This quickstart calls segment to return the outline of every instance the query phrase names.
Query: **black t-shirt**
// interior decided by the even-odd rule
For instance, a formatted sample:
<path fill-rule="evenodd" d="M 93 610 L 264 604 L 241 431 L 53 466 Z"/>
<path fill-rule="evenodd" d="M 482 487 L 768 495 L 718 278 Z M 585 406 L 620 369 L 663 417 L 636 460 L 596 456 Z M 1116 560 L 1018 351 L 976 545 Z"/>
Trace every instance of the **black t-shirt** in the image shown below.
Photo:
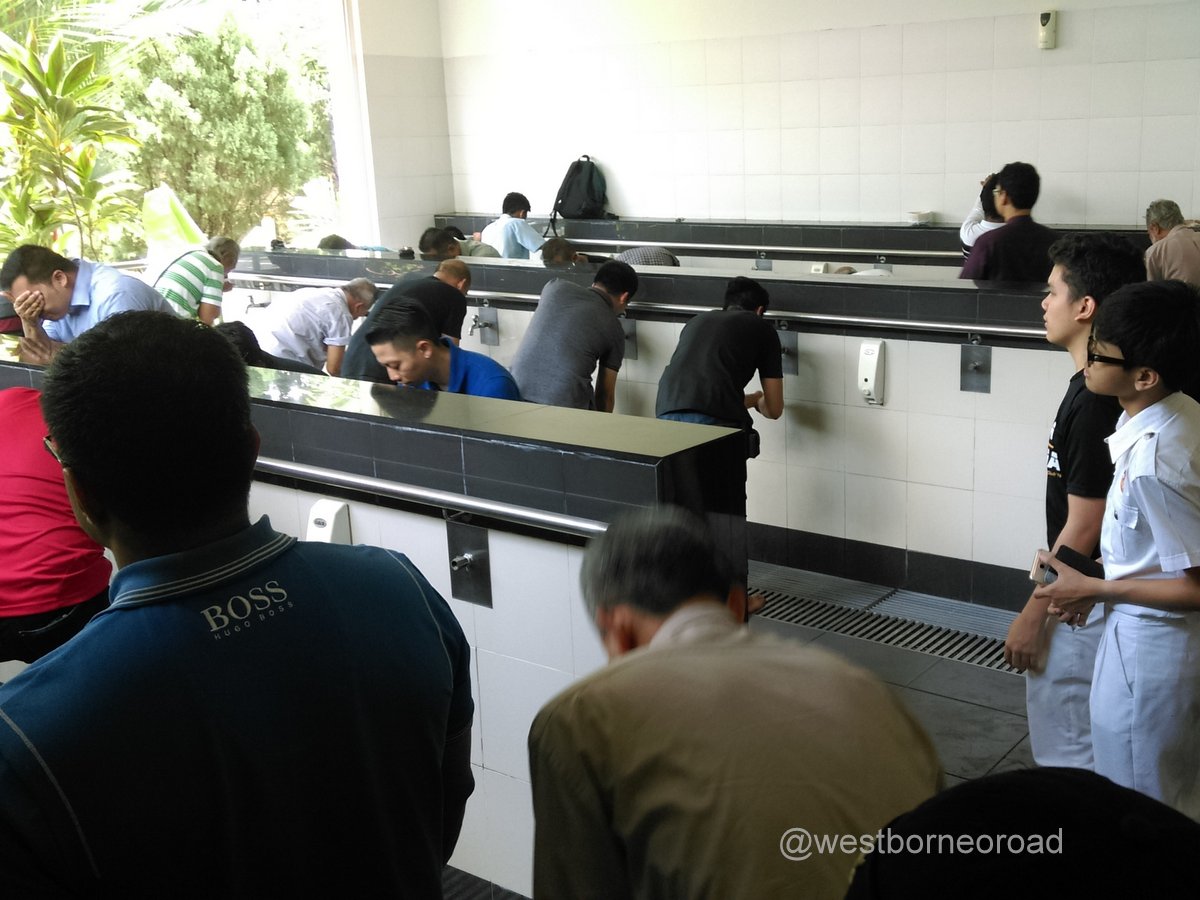
<path fill-rule="evenodd" d="M 460 291 L 434 277 L 417 274 L 400 280 L 375 302 L 365 321 L 352 335 L 347 347 L 341 370 L 341 377 L 391 384 L 385 368 L 379 364 L 364 337 L 372 329 L 380 311 L 390 306 L 416 301 L 428 312 L 441 334 L 460 339 L 466 311 L 466 298 Z"/>
<path fill-rule="evenodd" d="M 695 317 L 684 327 L 678 345 L 660 381 L 655 415 L 687 411 L 702 413 L 744 429 L 752 427 L 752 421 L 744 402 L 744 388 L 757 370 L 761 378 L 782 378 L 781 346 L 775 328 L 754 312 L 737 308 L 703 313 Z"/>
<path fill-rule="evenodd" d="M 1066 523 L 1068 512 L 1068 495 L 1090 498 L 1105 498 L 1112 481 L 1114 469 L 1108 446 L 1104 440 L 1114 432 L 1121 408 L 1116 398 L 1094 394 L 1088 390 L 1081 370 L 1073 376 L 1059 408 L 1051 431 L 1047 463 L 1046 514 L 1048 547 L 1052 547 Z M 1099 552 L 1098 546 L 1093 548 L 1072 548 L 1094 558 Z"/>

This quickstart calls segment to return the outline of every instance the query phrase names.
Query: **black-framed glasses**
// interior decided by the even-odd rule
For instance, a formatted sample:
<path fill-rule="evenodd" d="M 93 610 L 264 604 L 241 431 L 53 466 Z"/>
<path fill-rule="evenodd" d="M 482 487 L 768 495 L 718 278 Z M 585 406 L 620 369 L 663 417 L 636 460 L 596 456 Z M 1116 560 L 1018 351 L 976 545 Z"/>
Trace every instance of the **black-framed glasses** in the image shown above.
<path fill-rule="evenodd" d="M 1089 336 L 1087 347 L 1087 361 L 1089 365 L 1099 363 L 1127 367 L 1129 364 L 1126 359 L 1103 355 L 1095 353 L 1094 349 L 1096 342 L 1094 335 Z"/>
<path fill-rule="evenodd" d="M 66 468 L 67 464 L 53 444 L 51 435 L 46 435 L 43 439 L 44 446 L 47 451 L 61 467 Z"/>

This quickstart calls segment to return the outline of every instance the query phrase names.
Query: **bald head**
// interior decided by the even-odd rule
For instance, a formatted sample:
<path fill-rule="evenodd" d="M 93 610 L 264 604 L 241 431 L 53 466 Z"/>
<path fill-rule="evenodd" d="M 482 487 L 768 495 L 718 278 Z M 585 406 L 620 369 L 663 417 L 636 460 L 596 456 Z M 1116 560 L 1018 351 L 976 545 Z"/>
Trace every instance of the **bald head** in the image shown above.
<path fill-rule="evenodd" d="M 443 260 L 439 265 L 434 277 L 458 290 L 465 295 L 469 292 L 471 284 L 471 275 L 469 267 L 458 258 Z"/>

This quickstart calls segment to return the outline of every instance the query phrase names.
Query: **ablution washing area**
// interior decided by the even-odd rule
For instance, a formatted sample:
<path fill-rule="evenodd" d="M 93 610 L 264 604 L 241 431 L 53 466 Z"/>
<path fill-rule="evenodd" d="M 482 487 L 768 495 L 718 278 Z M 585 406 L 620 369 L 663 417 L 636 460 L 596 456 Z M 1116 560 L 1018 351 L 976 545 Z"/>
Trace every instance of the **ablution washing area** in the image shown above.
<path fill-rule="evenodd" d="M 748 545 L 751 587 L 767 597 L 761 621 L 838 631 L 1004 671 L 1000 649 L 1007 622 L 1025 599 L 1030 542 L 1041 528 L 1044 462 L 1033 449 L 1046 439 L 1045 398 L 1069 375 L 1070 361 L 1044 341 L 1038 287 L 957 281 L 957 228 L 620 221 L 560 224 L 568 238 L 593 255 L 659 242 L 680 256 L 681 267 L 640 267 L 638 292 L 623 319 L 627 346 L 613 415 L 252 368 L 253 419 L 263 438 L 251 514 L 267 514 L 277 528 L 301 537 L 391 546 L 408 554 L 453 607 L 471 644 L 476 711 L 472 759 L 478 785 L 452 867 L 527 895 L 532 826 L 526 740 L 530 720 L 545 700 L 605 662 L 599 639 L 585 615 L 577 581 L 583 544 L 622 509 L 669 501 L 703 512 L 719 534 Z M 784 350 L 785 415 L 774 421 L 756 417 L 762 453 L 745 462 L 736 430 L 654 419 L 656 387 L 685 323 L 696 313 L 721 306 L 726 281 L 735 274 L 751 274 L 771 292 L 767 318 L 778 330 Z M 414 272 L 432 273 L 437 264 L 374 251 L 248 250 L 237 265 L 226 316 L 249 319 L 279 293 L 305 286 L 340 284 L 365 274 L 383 288 Z M 559 277 L 589 285 L 596 264 L 547 267 L 539 261 L 474 260 L 462 346 L 510 363 L 546 282 Z M 39 384 L 41 370 L 12 363 L 0 366 L 0 386 Z M 868 399 L 860 386 L 862 348 L 882 343 Z M 843 264 L 884 273 L 869 277 L 831 274 Z M 448 215 L 436 221 L 470 230 L 476 218 Z"/>
<path fill-rule="evenodd" d="M 373 220 L 354 239 L 391 247 L 414 246 L 423 228 L 455 226 L 470 237 L 496 218 L 505 191 L 522 190 L 534 201 L 529 222 L 541 233 L 564 164 L 586 151 L 605 169 L 614 218 L 558 221 L 558 233 L 596 260 L 636 246 L 670 249 L 680 267 L 638 266 L 639 288 L 621 320 L 626 340 L 613 415 L 266 369 L 250 369 L 253 420 L 262 438 L 250 513 L 299 538 L 378 545 L 405 552 L 450 604 L 471 646 L 474 791 L 451 866 L 504 897 L 531 896 L 533 824 L 527 744 L 530 723 L 545 701 L 607 661 L 578 587 L 584 545 L 622 510 L 672 502 L 703 513 L 718 536 L 749 551 L 749 588 L 767 601 L 749 626 L 838 650 L 887 680 L 931 734 L 951 784 L 1031 762 L 1023 683 L 1003 661 L 1004 634 L 1030 593 L 1029 563 L 1045 539 L 1046 443 L 1057 400 L 1073 371 L 1070 355 L 1046 342 L 1042 284 L 963 281 L 959 224 L 986 173 L 1016 158 L 1036 163 L 1043 181 L 1035 218 L 1058 231 L 1113 231 L 1143 248 L 1150 243 L 1137 218 L 1157 195 L 1200 206 L 1199 14 L 1192 3 L 1131 3 L 1128 8 L 1065 10 L 1055 51 L 1038 50 L 1027 3 L 1004 0 L 973 19 L 954 4 L 924 0 L 905 13 L 880 0 L 850 5 L 802 4 L 790 13 L 766 1 L 705 7 L 706 19 L 672 2 L 590 18 L 580 57 L 594 51 L 608 64 L 563 81 L 563 40 L 518 55 L 527 91 L 497 85 L 513 46 L 528 47 L 497 1 L 419 0 L 400 22 L 387 4 L 363 0 L 347 22 L 361 96 L 359 127 L 336 137 L 339 157 L 364 163 L 339 175 L 345 200 Z M 771 295 L 765 316 L 783 345 L 784 414 L 775 420 L 754 416 L 762 450 L 746 461 L 738 430 L 655 419 L 657 384 L 690 318 L 722 305 L 727 281 L 741 274 L 757 280 Z M 381 289 L 439 264 L 393 251 L 242 248 L 222 318 L 249 321 L 285 292 L 369 278 Z M 546 283 L 559 277 L 587 287 L 599 265 L 462 257 L 472 272 L 461 345 L 510 367 Z M 0 361 L 0 387 L 40 385 L 40 368 Z"/>

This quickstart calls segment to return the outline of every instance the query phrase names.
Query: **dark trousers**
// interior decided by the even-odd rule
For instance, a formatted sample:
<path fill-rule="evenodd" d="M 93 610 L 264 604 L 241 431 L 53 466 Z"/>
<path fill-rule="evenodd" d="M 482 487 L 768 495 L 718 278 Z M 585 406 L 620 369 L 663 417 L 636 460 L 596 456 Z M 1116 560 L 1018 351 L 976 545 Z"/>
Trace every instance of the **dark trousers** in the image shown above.
<path fill-rule="evenodd" d="M 109 607 L 108 587 L 92 598 L 69 607 L 31 615 L 0 618 L 0 661 L 19 660 L 30 663 L 60 646 L 80 631 L 94 615 Z"/>

